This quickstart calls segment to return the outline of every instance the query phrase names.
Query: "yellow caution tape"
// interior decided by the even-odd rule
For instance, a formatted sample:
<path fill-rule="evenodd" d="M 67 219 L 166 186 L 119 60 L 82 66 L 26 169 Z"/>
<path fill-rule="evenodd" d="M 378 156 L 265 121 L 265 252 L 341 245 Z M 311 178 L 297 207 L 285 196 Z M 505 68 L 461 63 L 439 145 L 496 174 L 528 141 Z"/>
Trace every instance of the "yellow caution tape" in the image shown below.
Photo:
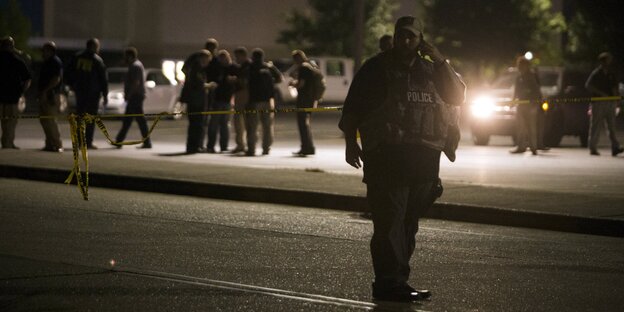
<path fill-rule="evenodd" d="M 75 176 L 77 182 L 77 186 L 82 195 L 84 200 L 88 200 L 89 174 L 89 168 L 88 153 L 86 143 L 86 124 L 95 123 L 106 138 L 110 144 L 118 146 L 142 144 L 149 138 L 161 119 L 167 116 L 174 116 L 185 115 L 189 116 L 196 115 L 256 114 L 261 113 L 282 113 L 342 111 L 342 106 L 336 107 L 298 108 L 270 109 L 262 110 L 230 110 L 181 113 L 137 114 L 121 114 L 93 115 L 87 114 L 81 115 L 71 114 L 67 117 L 70 125 L 70 133 L 72 144 L 73 157 L 74 163 L 73 168 L 65 182 L 67 184 L 71 184 Z M 121 117 L 156 117 L 156 119 L 149 129 L 147 135 L 140 140 L 133 141 L 119 142 L 112 140 L 102 119 L 120 118 Z M 612 96 L 608 97 L 577 98 L 557 99 L 552 99 L 546 100 L 550 103 L 606 102 L 610 102 L 622 100 L 622 96 Z M 21 115 L 16 117 L 4 117 L 1 119 L 10 119 L 14 118 L 23 119 L 52 119 L 58 117 L 54 115 Z M 513 101 L 499 102 L 497 103 L 522 104 L 536 103 L 539 101 L 523 101 L 515 100 Z M 81 157 L 84 164 L 84 175 L 80 162 Z M 544 103 L 540 99 L 539 103 Z"/>
<path fill-rule="evenodd" d="M 70 133 L 72 142 L 74 166 L 69 176 L 65 181 L 66 184 L 70 184 L 75 176 L 78 188 L 82 195 L 84 200 L 88 200 L 89 171 L 89 167 L 86 143 L 86 123 L 88 118 L 86 115 L 81 117 L 71 113 L 68 117 L 70 125 Z M 80 155 L 81 153 L 85 168 L 85 173 L 83 178 L 80 166 Z"/>
<path fill-rule="evenodd" d="M 560 104 L 567 103 L 565 104 L 574 103 L 583 103 L 610 102 L 621 101 L 624 97 L 620 96 L 608 96 L 606 97 L 594 97 L 572 98 L 553 98 L 549 99 L 527 100 L 520 100 L 500 101 L 496 101 L 496 103 L 501 104 L 516 104 L 520 105 L 527 104 L 557 103 Z"/>

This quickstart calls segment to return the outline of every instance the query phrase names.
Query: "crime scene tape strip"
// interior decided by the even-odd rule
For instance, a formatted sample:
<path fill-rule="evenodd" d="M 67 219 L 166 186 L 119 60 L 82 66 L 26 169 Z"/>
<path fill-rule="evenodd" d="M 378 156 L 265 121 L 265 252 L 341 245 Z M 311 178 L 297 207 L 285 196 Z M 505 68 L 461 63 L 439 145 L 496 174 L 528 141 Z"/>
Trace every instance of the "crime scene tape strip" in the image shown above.
<path fill-rule="evenodd" d="M 89 168 L 88 153 L 86 143 L 86 125 L 90 123 L 94 123 L 110 144 L 117 146 L 142 144 L 149 138 L 159 122 L 163 117 L 179 115 L 214 115 L 237 114 L 246 114 L 296 112 L 312 112 L 335 111 L 341 111 L 343 107 L 324 107 L 320 108 L 299 108 L 277 109 L 257 110 L 231 111 L 213 111 L 182 113 L 169 113 L 165 112 L 157 114 L 126 114 L 94 115 L 86 114 L 79 116 L 71 113 L 68 117 L 70 127 L 74 165 L 73 168 L 65 182 L 67 184 L 71 184 L 75 176 L 78 188 L 84 200 L 88 200 L 89 195 L 88 191 L 89 183 Z M 116 142 L 111 138 L 107 129 L 102 120 L 106 118 L 118 118 L 121 117 L 156 117 L 156 119 L 150 127 L 146 136 L 139 140 L 134 141 Z M 80 161 L 81 157 L 84 164 L 84 175 L 81 167 Z M 54 116 L 39 116 L 41 118 L 54 118 Z M 36 119 L 38 116 L 31 116 Z"/>
<path fill-rule="evenodd" d="M 110 144 L 117 146 L 142 144 L 149 138 L 160 121 L 163 117 L 184 115 L 188 116 L 201 115 L 224 115 L 247 114 L 270 113 L 282 113 L 342 111 L 342 106 L 334 107 L 300 108 L 267 109 L 265 110 L 230 110 L 214 111 L 169 113 L 165 112 L 156 114 L 113 114 L 93 115 L 87 114 L 81 115 L 71 114 L 67 117 L 70 127 L 74 165 L 68 177 L 65 181 L 66 184 L 71 184 L 75 176 L 77 182 L 77 186 L 84 200 L 88 200 L 89 174 L 89 168 L 88 153 L 86 143 L 86 124 L 94 123 L 106 138 Z M 105 119 L 124 118 L 122 117 L 157 117 L 149 129 L 147 135 L 140 140 L 133 141 L 117 142 L 111 139 L 107 129 L 102 120 Z M 610 97 L 570 98 L 535 100 L 523 100 L 501 101 L 496 103 L 503 104 L 517 104 L 544 103 L 542 102 L 555 103 L 612 102 L 622 100 L 624 97 L 620 96 L 608 96 Z M 20 115 L 16 116 L 4 116 L 0 119 L 54 119 L 58 116 L 50 115 Z M 80 162 L 80 158 L 84 163 L 84 175 Z"/>
<path fill-rule="evenodd" d="M 520 100 L 500 101 L 496 101 L 497 104 L 516 104 L 520 105 L 529 104 L 539 104 L 546 103 L 561 104 L 584 103 L 609 102 L 614 102 L 619 101 L 624 99 L 624 96 L 608 96 L 606 97 L 591 97 L 569 98 L 556 98 L 533 100 Z"/>

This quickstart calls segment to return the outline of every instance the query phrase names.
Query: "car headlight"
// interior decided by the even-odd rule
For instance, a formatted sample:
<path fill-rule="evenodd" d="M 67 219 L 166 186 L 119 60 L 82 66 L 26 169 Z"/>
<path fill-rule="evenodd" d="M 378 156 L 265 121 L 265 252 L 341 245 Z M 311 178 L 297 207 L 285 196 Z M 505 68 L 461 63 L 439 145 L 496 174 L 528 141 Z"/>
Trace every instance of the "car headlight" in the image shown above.
<path fill-rule="evenodd" d="M 471 107 L 471 112 L 474 117 L 481 118 L 487 118 L 491 116 L 495 109 L 495 102 L 493 98 L 486 96 L 482 96 L 477 98 L 472 102 Z"/>

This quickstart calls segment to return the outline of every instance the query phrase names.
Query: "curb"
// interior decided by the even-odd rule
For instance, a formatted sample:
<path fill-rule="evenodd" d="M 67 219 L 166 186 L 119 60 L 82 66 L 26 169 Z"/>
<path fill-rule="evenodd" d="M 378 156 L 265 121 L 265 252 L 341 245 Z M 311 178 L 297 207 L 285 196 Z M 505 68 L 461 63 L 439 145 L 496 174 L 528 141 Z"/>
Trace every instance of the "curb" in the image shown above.
<path fill-rule="evenodd" d="M 89 176 L 90 186 L 135 191 L 191 196 L 207 198 L 251 202 L 255 202 L 290 205 L 303 207 L 320 208 L 353 212 L 364 212 L 369 209 L 365 197 L 306 191 L 219 184 L 159 178 L 153 178 L 103 174 L 90 172 Z M 448 203 L 437 203 L 425 214 L 427 218 L 494 225 L 521 227 L 584 234 L 624 237 L 624 220 L 620 220 L 547 213 Z M 66 179 L 69 174 L 67 170 L 0 165 L 0 177 L 60 183 Z"/>

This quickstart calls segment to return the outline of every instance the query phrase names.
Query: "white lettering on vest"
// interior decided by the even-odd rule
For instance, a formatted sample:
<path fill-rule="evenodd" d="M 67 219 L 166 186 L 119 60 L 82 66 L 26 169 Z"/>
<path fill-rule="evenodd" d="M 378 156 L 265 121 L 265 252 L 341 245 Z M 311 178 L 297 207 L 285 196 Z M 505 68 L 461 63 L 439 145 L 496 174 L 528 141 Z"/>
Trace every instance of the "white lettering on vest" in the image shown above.
<path fill-rule="evenodd" d="M 408 91 L 407 94 L 407 99 L 409 102 L 430 103 L 434 103 L 432 94 L 427 92 Z"/>

